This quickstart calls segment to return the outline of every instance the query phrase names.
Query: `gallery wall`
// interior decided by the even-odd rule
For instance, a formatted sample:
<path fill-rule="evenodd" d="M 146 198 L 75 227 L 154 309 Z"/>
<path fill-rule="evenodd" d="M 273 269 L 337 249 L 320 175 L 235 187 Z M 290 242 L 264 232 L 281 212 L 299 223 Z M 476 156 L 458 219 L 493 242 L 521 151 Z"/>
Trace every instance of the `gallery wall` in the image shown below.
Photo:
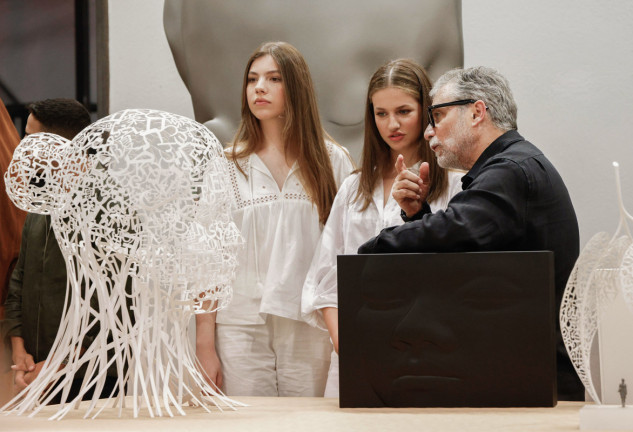
<path fill-rule="evenodd" d="M 633 47 L 630 42 L 633 38 L 633 2 L 622 0 L 607 2 L 584 0 L 578 1 L 566 0 L 553 2 L 544 0 L 525 2 L 515 1 L 486 0 L 474 2 L 463 2 L 464 49 L 466 66 L 481 64 L 495 66 L 509 78 L 519 107 L 519 132 L 542 149 L 559 170 L 569 189 L 579 219 L 582 245 L 598 231 L 614 232 L 619 221 L 612 161 L 619 161 L 625 197 L 629 212 L 633 212 L 633 150 L 630 141 L 633 112 Z"/>
<path fill-rule="evenodd" d="M 163 110 L 193 118 L 193 109 L 189 95 L 176 69 L 163 28 L 163 1 L 145 0 L 130 2 L 126 0 L 110 0 L 108 3 L 109 37 L 110 89 L 109 105 L 111 113 L 127 108 L 149 108 Z"/>
<path fill-rule="evenodd" d="M 510 80 L 519 108 L 518 131 L 544 151 L 558 169 L 568 185 L 579 219 L 582 247 L 593 234 L 602 231 L 614 232 L 619 221 L 612 160 L 620 163 L 625 203 L 633 213 L 633 146 L 629 141 L 633 112 L 633 25 L 633 2 L 622 0 L 599 2 L 586 0 L 530 1 L 481 0 L 476 2 L 462 2 L 465 66 L 484 65 L 496 67 Z M 110 112 L 126 108 L 155 108 L 193 117 L 190 97 L 175 68 L 163 29 L 162 2 L 151 0 L 109 0 Z"/>

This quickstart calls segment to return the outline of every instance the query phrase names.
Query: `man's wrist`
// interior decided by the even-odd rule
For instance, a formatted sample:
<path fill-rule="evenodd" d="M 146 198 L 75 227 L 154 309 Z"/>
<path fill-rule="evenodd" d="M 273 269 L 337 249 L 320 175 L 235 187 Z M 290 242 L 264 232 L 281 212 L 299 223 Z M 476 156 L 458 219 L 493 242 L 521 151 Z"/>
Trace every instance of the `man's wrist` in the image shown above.
<path fill-rule="evenodd" d="M 401 217 L 404 222 L 409 222 L 414 221 L 421 218 L 422 212 L 422 210 L 421 210 L 415 214 L 410 217 L 409 218 L 404 210 L 401 210 Z"/>
<path fill-rule="evenodd" d="M 420 210 L 415 214 L 410 217 L 408 216 L 407 215 L 405 211 L 401 209 L 401 218 L 402 218 L 404 222 L 409 222 L 418 220 L 422 218 L 425 214 L 430 213 L 431 213 L 431 209 L 429 204 L 425 201 L 424 201 Z"/>
<path fill-rule="evenodd" d="M 26 351 L 25 349 L 24 340 L 22 337 L 18 336 L 10 336 L 11 347 L 14 352 L 17 351 Z"/>
<path fill-rule="evenodd" d="M 28 353 L 25 348 L 23 339 L 18 337 L 12 337 L 11 340 L 12 360 L 14 364 L 18 363 L 16 359 L 21 359 L 25 357 Z"/>

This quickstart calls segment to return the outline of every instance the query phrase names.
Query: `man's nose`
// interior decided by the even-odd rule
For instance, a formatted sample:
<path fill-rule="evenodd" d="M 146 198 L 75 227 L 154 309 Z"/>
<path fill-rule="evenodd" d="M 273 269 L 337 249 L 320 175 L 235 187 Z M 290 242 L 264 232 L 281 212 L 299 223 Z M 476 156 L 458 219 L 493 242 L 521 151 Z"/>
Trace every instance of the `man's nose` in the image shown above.
<path fill-rule="evenodd" d="M 424 132 L 424 136 L 425 140 L 430 141 L 430 140 L 434 135 L 435 137 L 435 129 L 430 125 L 432 124 L 428 124 L 428 125 Z"/>

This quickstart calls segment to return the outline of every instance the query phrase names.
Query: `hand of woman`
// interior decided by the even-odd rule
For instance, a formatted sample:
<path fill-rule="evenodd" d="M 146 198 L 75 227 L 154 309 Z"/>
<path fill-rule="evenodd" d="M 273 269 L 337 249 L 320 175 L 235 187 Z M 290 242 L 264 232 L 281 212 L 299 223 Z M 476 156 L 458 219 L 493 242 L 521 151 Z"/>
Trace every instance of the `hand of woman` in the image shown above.
<path fill-rule="evenodd" d="M 222 378 L 221 363 L 214 347 L 212 346 L 206 346 L 196 348 L 196 355 L 202 368 L 202 372 L 206 373 L 205 377 L 210 384 L 217 386 L 218 390 L 222 385 Z"/>

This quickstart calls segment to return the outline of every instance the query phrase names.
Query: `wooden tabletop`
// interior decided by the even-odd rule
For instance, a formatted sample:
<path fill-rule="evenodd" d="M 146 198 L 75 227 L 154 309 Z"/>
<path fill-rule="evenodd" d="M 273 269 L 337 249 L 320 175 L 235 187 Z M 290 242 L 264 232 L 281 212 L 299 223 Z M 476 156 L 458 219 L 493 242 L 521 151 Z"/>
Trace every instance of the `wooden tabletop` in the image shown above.
<path fill-rule="evenodd" d="M 249 405 L 233 411 L 229 410 L 207 412 L 201 408 L 185 407 L 185 416 L 177 415 L 173 417 L 151 418 L 146 410 L 142 411 L 138 418 L 133 418 L 131 409 L 125 410 L 119 419 L 117 410 L 108 407 L 94 420 L 83 420 L 83 409 L 71 411 L 64 419 L 55 422 L 47 419 L 56 412 L 55 406 L 46 407 L 34 417 L 0 414 L 0 431 L 116 431 L 120 432 L 135 431 L 156 432 L 160 431 L 213 432 L 266 431 L 293 432 L 314 431 L 325 432 L 348 431 L 417 431 L 454 431 L 458 432 L 479 431 L 572 431 L 579 430 L 579 410 L 585 404 L 578 402 L 561 402 L 554 408 L 418 408 L 342 409 L 338 407 L 338 399 L 322 398 L 285 398 L 241 397 L 235 399 Z"/>

